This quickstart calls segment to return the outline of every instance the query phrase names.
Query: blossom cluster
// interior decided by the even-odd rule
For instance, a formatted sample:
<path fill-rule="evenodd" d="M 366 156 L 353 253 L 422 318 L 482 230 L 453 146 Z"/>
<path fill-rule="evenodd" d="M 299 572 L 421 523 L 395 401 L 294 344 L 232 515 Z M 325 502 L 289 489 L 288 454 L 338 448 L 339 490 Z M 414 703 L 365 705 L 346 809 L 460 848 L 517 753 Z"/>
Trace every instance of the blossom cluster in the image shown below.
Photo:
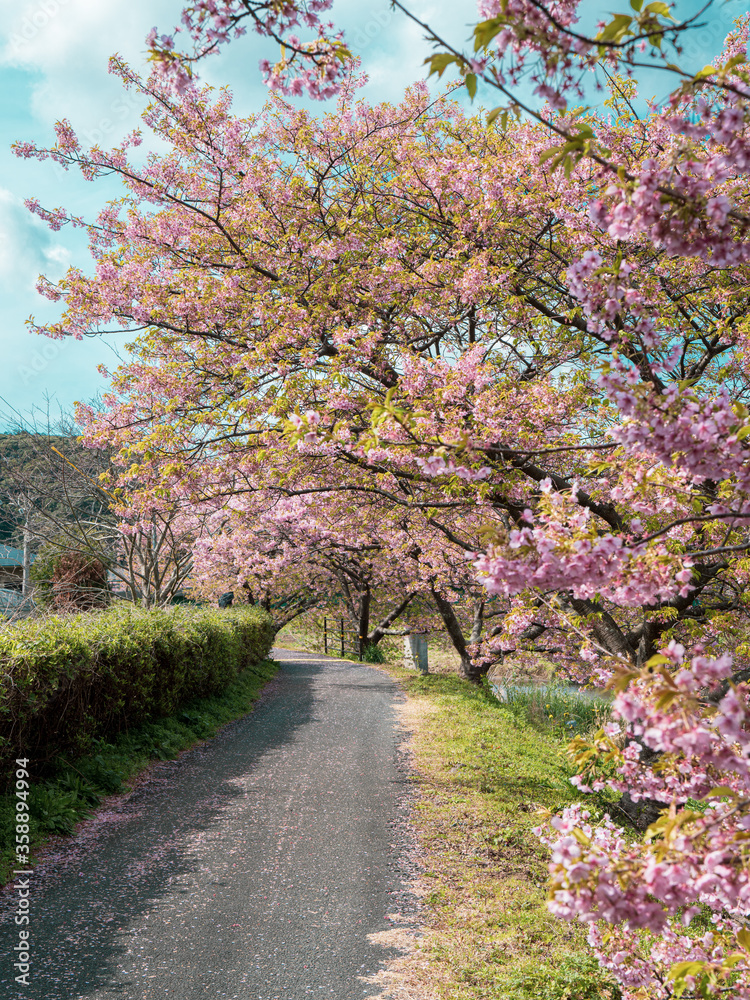
<path fill-rule="evenodd" d="M 628 997 L 669 997 L 667 983 L 687 960 L 698 963 L 689 975 L 719 984 L 731 975 L 733 996 L 750 997 L 750 948 L 742 933 L 750 898 L 750 869 L 744 847 L 750 827 L 750 706 L 747 685 L 729 683 L 734 663 L 729 655 L 713 657 L 699 649 L 689 660 L 682 645 L 672 641 L 649 667 L 622 686 L 612 705 L 612 721 L 598 734 L 591 749 L 579 755 L 586 769 L 573 780 L 581 792 L 593 792 L 608 786 L 618 792 L 627 792 L 633 801 L 650 799 L 664 810 L 643 842 L 630 836 L 607 815 L 597 823 L 580 803 L 553 817 L 537 832 L 550 847 L 550 907 L 559 917 L 582 920 L 590 925 L 589 939 L 604 965 L 613 971 Z M 696 916 L 708 913 L 710 930 L 694 933 L 687 929 Z M 601 770 L 603 760 L 615 761 L 614 772 L 607 775 Z M 614 938 L 602 932 L 601 920 L 615 926 Z"/>
<path fill-rule="evenodd" d="M 490 594 L 514 595 L 530 589 L 545 591 L 570 590 L 575 597 L 588 598 L 599 595 L 607 597 L 618 605 L 635 606 L 655 604 L 678 595 L 685 597 L 690 592 L 692 575 L 690 560 L 674 558 L 665 547 L 635 545 L 629 546 L 623 535 L 596 531 L 591 511 L 576 504 L 577 490 L 567 495 L 552 490 L 551 480 L 541 483 L 549 501 L 536 516 L 527 510 L 523 518 L 531 524 L 510 530 L 505 544 L 495 544 L 475 561 L 478 576 Z"/>
<path fill-rule="evenodd" d="M 332 7 L 332 0 L 303 0 L 281 4 L 264 0 L 199 0 L 183 10 L 182 25 L 171 34 L 159 34 L 157 27 L 151 30 L 146 40 L 158 73 L 167 85 L 181 96 L 194 87 L 192 64 L 245 33 L 248 20 L 257 33 L 280 42 L 286 54 L 274 66 L 267 60 L 261 60 L 260 67 L 265 82 L 271 89 L 285 94 L 296 95 L 306 92 L 315 99 L 326 100 L 339 92 L 345 81 L 350 58 L 341 32 L 334 32 L 332 24 L 323 22 L 320 15 Z M 178 53 L 177 36 L 182 31 L 186 32 L 193 44 L 193 53 Z M 300 26 L 319 34 L 313 41 L 303 42 L 294 32 Z"/>

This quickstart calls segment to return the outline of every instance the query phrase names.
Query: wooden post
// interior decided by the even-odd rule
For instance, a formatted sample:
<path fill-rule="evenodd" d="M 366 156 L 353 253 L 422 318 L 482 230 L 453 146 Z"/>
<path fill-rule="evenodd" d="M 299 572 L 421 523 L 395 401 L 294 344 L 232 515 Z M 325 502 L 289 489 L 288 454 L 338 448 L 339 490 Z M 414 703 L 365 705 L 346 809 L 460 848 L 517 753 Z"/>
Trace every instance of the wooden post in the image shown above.
<path fill-rule="evenodd" d="M 363 636 L 359 634 L 358 639 L 358 658 L 360 662 L 362 662 L 363 656 Z"/>
<path fill-rule="evenodd" d="M 341 657 L 343 660 L 345 651 L 344 642 L 344 621 L 342 617 L 340 620 L 340 635 L 341 653 Z"/>

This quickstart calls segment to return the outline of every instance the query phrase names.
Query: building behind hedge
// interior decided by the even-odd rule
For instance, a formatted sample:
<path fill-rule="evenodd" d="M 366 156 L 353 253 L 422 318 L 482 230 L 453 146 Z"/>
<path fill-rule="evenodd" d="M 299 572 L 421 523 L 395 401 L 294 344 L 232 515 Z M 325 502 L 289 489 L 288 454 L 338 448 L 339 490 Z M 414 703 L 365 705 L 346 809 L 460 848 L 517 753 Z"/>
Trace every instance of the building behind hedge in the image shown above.
<path fill-rule="evenodd" d="M 0 544 L 0 589 L 6 589 L 22 591 L 23 583 L 23 549 L 14 548 L 4 544 Z M 35 555 L 31 554 L 31 562 L 35 561 Z"/>

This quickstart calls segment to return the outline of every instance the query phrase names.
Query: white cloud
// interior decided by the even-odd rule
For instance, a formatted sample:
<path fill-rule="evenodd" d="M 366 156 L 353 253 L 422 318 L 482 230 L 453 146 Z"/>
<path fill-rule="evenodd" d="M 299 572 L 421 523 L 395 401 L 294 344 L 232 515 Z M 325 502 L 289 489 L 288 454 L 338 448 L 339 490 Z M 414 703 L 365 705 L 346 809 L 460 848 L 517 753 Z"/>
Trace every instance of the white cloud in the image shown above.
<path fill-rule="evenodd" d="M 146 53 L 145 36 L 155 21 L 169 26 L 178 11 L 178 4 L 171 0 L 35 0 L 19 6 L 12 0 L 0 0 L 0 65 L 32 72 L 40 77 L 33 87 L 31 110 L 36 119 L 48 125 L 61 118 L 69 118 L 81 133 L 100 134 L 105 142 L 114 142 L 138 124 L 137 110 L 141 102 L 124 95 L 120 82 L 106 73 L 109 57 L 117 51 L 139 68 L 143 65 Z"/>
<path fill-rule="evenodd" d="M 81 232 L 52 233 L 23 207 L 22 197 L 33 193 L 46 208 L 62 204 L 89 218 L 107 199 L 120 193 L 114 182 L 88 185 L 73 170 L 66 174 L 45 164 L 15 160 L 6 149 L 13 139 L 35 139 L 43 145 L 53 141 L 51 125 L 60 118 L 68 118 L 85 144 L 113 145 L 126 133 L 139 126 L 141 101 L 123 90 L 118 79 L 107 74 L 108 58 L 117 50 L 136 70 L 144 71 L 145 36 L 153 24 L 166 31 L 180 19 L 181 0 L 0 0 L 0 66 L 17 100 L 13 119 L 0 124 L 0 163 L 6 188 L 0 188 L 0 329 L 0 395 L 23 411 L 50 392 L 66 407 L 75 399 L 87 399 L 105 384 L 95 371 L 101 361 L 115 368 L 117 362 L 104 339 L 52 341 L 27 334 L 23 322 L 31 312 L 42 322 L 59 318 L 61 307 L 40 298 L 33 288 L 40 272 L 54 279 L 72 262 L 88 271 L 91 265 Z M 388 0 L 337 0 L 331 16 L 345 29 L 353 51 L 360 55 L 371 82 L 362 94 L 371 102 L 399 100 L 406 85 L 424 75 L 422 60 L 431 52 L 419 28 L 391 9 Z M 235 110 L 239 116 L 258 112 L 266 96 L 257 63 L 262 57 L 275 58 L 276 45 L 250 32 L 201 65 L 201 78 L 217 86 L 227 84 L 235 91 Z M 473 0 L 453 3 L 413 0 L 414 11 L 462 43 L 475 12 Z M 304 102 L 315 112 L 334 110 L 335 103 Z M 21 197 L 6 189 L 12 185 Z"/>
<path fill-rule="evenodd" d="M 9 191 L 0 188 L 0 286 L 5 291 L 18 292 L 22 290 L 32 291 L 41 272 L 53 279 L 59 277 L 68 267 L 70 260 L 69 251 L 62 245 L 55 243 L 49 230 L 25 208 L 22 202 Z"/>

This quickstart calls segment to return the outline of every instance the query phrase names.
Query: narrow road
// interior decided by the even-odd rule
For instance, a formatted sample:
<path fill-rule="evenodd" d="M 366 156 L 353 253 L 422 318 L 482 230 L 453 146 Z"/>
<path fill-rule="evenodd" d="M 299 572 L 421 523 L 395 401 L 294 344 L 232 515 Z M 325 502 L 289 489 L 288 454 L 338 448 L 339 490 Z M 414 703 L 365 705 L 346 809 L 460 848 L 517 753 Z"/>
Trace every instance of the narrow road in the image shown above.
<path fill-rule="evenodd" d="M 99 815 L 53 865 L 42 866 L 31 879 L 31 985 L 15 984 L 12 953 L 19 932 L 7 910 L 1 926 L 0 996 L 33 1000 L 219 1000 L 304 1000 L 360 1000 L 379 992 L 361 978 L 374 974 L 391 953 L 369 942 L 367 936 L 391 928 L 386 916 L 409 897 L 404 885 L 403 799 L 407 778 L 397 765 L 398 732 L 395 726 L 396 687 L 383 673 L 369 667 L 309 654 L 274 651 L 282 670 L 253 712 L 225 728 L 217 738 L 156 767 L 153 776 L 109 814 Z"/>

